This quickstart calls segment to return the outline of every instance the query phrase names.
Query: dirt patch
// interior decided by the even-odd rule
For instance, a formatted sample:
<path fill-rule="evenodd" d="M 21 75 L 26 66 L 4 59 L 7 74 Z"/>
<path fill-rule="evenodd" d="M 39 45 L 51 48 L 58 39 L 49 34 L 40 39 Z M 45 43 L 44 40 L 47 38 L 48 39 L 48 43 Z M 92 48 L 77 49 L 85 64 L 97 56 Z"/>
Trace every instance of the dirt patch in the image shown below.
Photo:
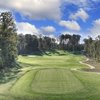
<path fill-rule="evenodd" d="M 82 62 L 84 63 L 94 67 L 95 68 L 83 68 L 84 71 L 93 72 L 100 72 L 100 63 L 95 61 L 96 60 L 90 59 L 86 60 L 88 61 Z"/>

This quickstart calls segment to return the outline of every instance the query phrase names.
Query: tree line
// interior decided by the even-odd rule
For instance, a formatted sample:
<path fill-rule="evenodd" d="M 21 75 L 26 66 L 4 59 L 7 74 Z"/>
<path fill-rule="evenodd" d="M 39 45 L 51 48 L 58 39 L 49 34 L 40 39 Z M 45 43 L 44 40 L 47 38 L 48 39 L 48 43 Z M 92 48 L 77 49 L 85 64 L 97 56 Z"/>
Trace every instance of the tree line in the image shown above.
<path fill-rule="evenodd" d="M 81 51 L 83 49 L 83 45 L 79 43 L 80 39 L 81 36 L 79 35 L 74 35 L 76 34 L 71 35 L 67 34 L 63 35 L 63 34 L 59 36 L 58 41 L 54 38 L 47 37 L 47 36 L 42 37 L 38 37 L 35 35 L 27 34 L 25 35 L 22 34 L 18 35 L 18 53 L 21 54 L 31 54 L 37 51 L 41 52 L 40 51 L 54 50 L 58 49 L 61 50 L 65 50 L 74 52 Z"/>
<path fill-rule="evenodd" d="M 72 34 L 74 35 L 66 34 L 64 35 L 63 33 L 60 37 L 60 45 L 59 43 L 60 49 L 61 49 L 74 52 L 82 51 L 84 48 L 83 49 L 83 44 L 78 43 L 80 42 L 81 35 L 80 37 L 80 35 Z"/>
<path fill-rule="evenodd" d="M 72 34 L 74 35 L 67 34 L 63 35 L 65 34 L 60 35 L 58 39 L 49 37 L 47 36 L 39 36 L 28 34 L 25 35 L 21 34 L 18 35 L 17 32 L 16 26 L 14 20 L 14 19 L 11 12 L 5 12 L 0 14 L 0 68 L 7 68 L 16 67 L 17 65 L 17 59 L 18 55 L 27 54 L 33 54 L 37 52 L 39 53 L 40 52 L 50 50 L 55 50 L 57 49 L 62 50 L 66 50 L 74 53 L 79 51 L 80 53 L 83 49 L 84 50 L 87 56 L 96 59 L 98 61 L 100 61 L 100 36 L 98 36 L 94 41 L 91 37 L 88 39 L 84 39 L 84 44 L 80 44 L 79 42 L 81 37 L 80 35 Z"/>
<path fill-rule="evenodd" d="M 40 52 L 48 50 L 53 50 L 57 49 L 57 45 L 58 45 L 55 38 L 51 38 L 46 36 L 42 37 L 37 37 L 39 36 L 29 34 L 23 35 L 24 34 L 19 34 L 18 37 L 18 45 L 17 46 L 18 50 L 18 54 L 32 54 L 37 51 L 38 52 Z"/>
<path fill-rule="evenodd" d="M 100 36 L 97 36 L 96 39 L 94 39 L 91 37 L 87 38 L 89 39 L 84 39 L 85 44 L 84 42 L 84 48 L 86 56 L 95 60 L 99 62 L 100 62 Z"/>

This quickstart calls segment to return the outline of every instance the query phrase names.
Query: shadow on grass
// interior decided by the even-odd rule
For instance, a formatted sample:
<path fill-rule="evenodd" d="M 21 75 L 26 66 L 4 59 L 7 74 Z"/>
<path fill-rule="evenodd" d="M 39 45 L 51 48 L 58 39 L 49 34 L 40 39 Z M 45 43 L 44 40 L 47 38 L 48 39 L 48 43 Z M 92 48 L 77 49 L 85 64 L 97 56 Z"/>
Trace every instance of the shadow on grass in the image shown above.
<path fill-rule="evenodd" d="M 57 50 L 47 50 L 49 51 L 44 51 L 44 54 L 50 56 L 54 55 L 63 56 L 67 54 L 65 52 L 61 52 Z"/>
<path fill-rule="evenodd" d="M 16 77 L 17 79 L 17 74 L 21 71 L 20 68 L 5 68 L 7 69 L 2 69 L 0 72 L 0 84 L 3 84 L 15 79 Z"/>
<path fill-rule="evenodd" d="M 44 56 L 42 55 L 52 56 L 53 54 L 60 55 L 58 56 L 66 55 L 66 52 L 64 52 L 62 53 L 57 50 L 39 50 L 41 51 L 36 51 L 30 54 L 31 53 L 25 54 L 20 54 L 23 56 L 33 55 L 38 56 Z"/>
<path fill-rule="evenodd" d="M 19 54 L 23 56 L 34 55 L 39 56 L 43 56 L 43 51 L 41 50 L 37 51 L 35 51 L 31 53 L 27 53 Z"/>
<path fill-rule="evenodd" d="M 26 63 L 19 62 L 20 65 L 23 66 L 27 67 L 34 66 L 32 67 L 37 66 L 42 66 L 38 64 L 34 64 Z"/>
<path fill-rule="evenodd" d="M 63 56 L 71 54 L 78 55 L 82 55 L 84 54 L 80 51 L 74 51 L 60 50 L 39 50 L 41 51 L 36 51 L 30 54 L 22 54 L 22 56 L 26 56 L 30 55 L 41 56 L 45 55 L 50 56 L 54 55 Z"/>

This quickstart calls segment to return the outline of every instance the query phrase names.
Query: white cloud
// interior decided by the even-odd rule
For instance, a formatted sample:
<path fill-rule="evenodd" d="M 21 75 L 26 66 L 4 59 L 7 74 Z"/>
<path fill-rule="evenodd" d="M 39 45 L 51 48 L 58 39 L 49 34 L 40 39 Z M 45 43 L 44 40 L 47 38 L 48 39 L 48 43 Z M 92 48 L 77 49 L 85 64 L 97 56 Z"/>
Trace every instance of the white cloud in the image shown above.
<path fill-rule="evenodd" d="M 66 3 L 67 5 L 72 4 L 76 5 L 77 7 L 82 8 L 89 11 L 91 10 L 98 9 L 100 7 L 95 5 L 98 3 L 100 3 L 100 0 L 61 0 L 65 3 L 64 4 Z"/>
<path fill-rule="evenodd" d="M 67 31 L 63 31 L 65 32 L 60 33 L 64 35 L 67 34 L 72 35 L 77 33 Z"/>
<path fill-rule="evenodd" d="M 82 9 L 88 10 L 97 9 L 99 7 L 95 7 L 95 4 L 99 2 L 100 2 L 100 0 L 64 0 L 62 1 L 68 5 L 71 4 L 73 4 L 79 7 L 80 8 L 84 8 Z"/>
<path fill-rule="evenodd" d="M 89 17 L 88 13 L 81 8 L 76 12 L 77 13 L 71 14 L 69 18 L 72 19 L 76 20 L 80 18 L 81 19 L 84 21 L 86 21 Z"/>
<path fill-rule="evenodd" d="M 18 34 L 25 34 L 23 35 L 28 34 L 30 34 L 38 36 L 48 36 L 53 37 L 54 36 L 54 32 L 57 30 L 52 26 L 47 26 L 39 28 L 36 28 L 35 25 L 33 25 L 27 22 L 16 22 L 16 25 L 18 30 Z"/>
<path fill-rule="evenodd" d="M 5 12 L 9 11 L 8 12 L 11 10 L 4 9 L 0 9 L 0 13 Z"/>
<path fill-rule="evenodd" d="M 83 33 L 82 32 L 70 31 L 64 31 L 60 34 L 62 34 L 66 35 L 64 34 L 74 35 L 72 34 L 83 36 Z"/>
<path fill-rule="evenodd" d="M 93 21 L 93 26 L 90 30 L 90 33 L 93 34 L 91 35 L 95 37 L 99 35 L 100 35 L 100 19 L 96 19 L 98 20 Z"/>
<path fill-rule="evenodd" d="M 23 14 L 32 18 L 37 19 L 56 19 L 56 20 L 60 19 L 61 15 L 59 14 L 61 14 L 60 9 L 61 4 L 61 0 L 8 0 L 10 1 L 6 0 L 0 0 L 0 8 L 9 9 L 18 11 Z"/>
<path fill-rule="evenodd" d="M 62 0 L 68 4 L 73 4 L 78 6 L 79 7 L 83 8 L 87 8 L 91 2 L 90 0 Z"/>
<path fill-rule="evenodd" d="M 16 22 L 16 23 L 18 30 L 19 35 L 20 33 L 25 34 L 33 34 L 31 35 L 35 34 L 33 35 L 39 35 L 38 29 L 33 25 L 29 23 L 25 22 Z"/>
<path fill-rule="evenodd" d="M 40 27 L 42 28 L 40 29 L 42 33 L 47 35 L 50 34 L 54 33 L 56 30 L 53 26 L 48 26 L 44 27 Z"/>
<path fill-rule="evenodd" d="M 52 34 L 50 35 L 48 35 L 48 37 L 53 38 L 57 38 Z"/>
<path fill-rule="evenodd" d="M 84 4 L 85 6 L 88 0 L 62 0 L 68 3 L 71 3 L 77 5 Z"/>
<path fill-rule="evenodd" d="M 75 21 L 71 20 L 73 21 L 69 21 L 61 20 L 59 23 L 59 25 L 67 28 L 68 29 L 78 31 L 81 29 L 79 24 Z"/>

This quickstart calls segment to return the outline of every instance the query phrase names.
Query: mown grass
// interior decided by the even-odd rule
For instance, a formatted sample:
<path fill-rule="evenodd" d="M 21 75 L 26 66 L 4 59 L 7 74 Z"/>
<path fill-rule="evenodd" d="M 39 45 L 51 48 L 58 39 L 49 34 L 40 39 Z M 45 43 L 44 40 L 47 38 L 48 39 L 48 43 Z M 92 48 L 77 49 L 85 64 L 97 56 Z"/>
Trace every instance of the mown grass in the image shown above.
<path fill-rule="evenodd" d="M 33 56 L 35 55 L 27 56 L 19 56 L 19 58 L 18 60 L 22 66 L 22 67 L 20 70 L 20 74 L 17 75 L 16 79 L 10 81 L 10 82 L 3 84 L 0 85 L 0 100 L 100 100 L 100 94 L 99 96 L 100 90 L 100 75 L 96 73 L 82 71 L 80 70 L 72 70 L 78 68 L 79 69 L 89 67 L 78 62 L 85 60 L 85 57 L 82 55 L 76 55 L 71 53 L 60 51 L 56 52 L 58 53 L 53 53 L 53 54 L 49 52 L 45 55 L 41 56 Z"/>
<path fill-rule="evenodd" d="M 53 69 L 43 69 L 39 70 L 34 79 L 32 83 L 32 87 L 31 85 L 33 92 L 47 94 L 66 94 L 74 92 L 79 91 L 80 89 L 84 90 L 84 88 L 80 81 L 76 78 L 70 70 L 61 68 L 62 69 L 55 68 L 57 69 L 51 68 Z M 78 84 L 78 88 L 77 86 Z M 74 87 L 74 91 L 73 90 Z"/>

